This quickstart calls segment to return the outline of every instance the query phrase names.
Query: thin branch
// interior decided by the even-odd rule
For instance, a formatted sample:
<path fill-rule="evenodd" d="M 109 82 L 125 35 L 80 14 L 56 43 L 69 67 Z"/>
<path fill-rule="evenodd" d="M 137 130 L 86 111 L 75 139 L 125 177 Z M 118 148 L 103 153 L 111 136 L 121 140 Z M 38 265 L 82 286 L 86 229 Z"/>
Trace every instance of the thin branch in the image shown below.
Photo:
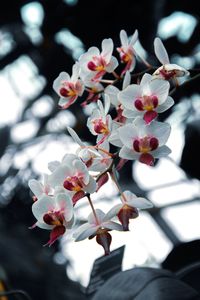
<path fill-rule="evenodd" d="M 169 94 L 169 96 L 171 96 L 181 88 L 185 86 L 198 79 L 199 77 L 200 79 L 200 73 L 196 75 L 188 80 L 187 80 L 182 84 L 173 88 Z"/>

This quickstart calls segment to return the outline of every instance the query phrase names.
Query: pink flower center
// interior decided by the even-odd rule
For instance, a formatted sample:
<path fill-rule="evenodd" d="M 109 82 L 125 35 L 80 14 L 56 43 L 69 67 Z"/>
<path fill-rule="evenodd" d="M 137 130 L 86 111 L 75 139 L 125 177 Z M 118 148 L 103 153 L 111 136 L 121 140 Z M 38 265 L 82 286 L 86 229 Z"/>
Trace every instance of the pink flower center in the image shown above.
<path fill-rule="evenodd" d="M 105 59 L 101 56 L 95 56 L 94 55 L 93 60 L 89 61 L 87 65 L 88 69 L 92 71 L 99 71 L 97 72 L 105 71 L 106 63 Z"/>
<path fill-rule="evenodd" d="M 78 192 L 82 190 L 83 189 L 83 185 L 79 177 L 77 176 L 70 176 L 72 177 L 67 177 L 64 182 L 63 184 L 64 188 L 71 191 L 75 191 Z"/>
<path fill-rule="evenodd" d="M 163 67 L 160 71 L 161 76 L 166 80 L 168 80 L 174 77 L 175 75 L 176 77 L 176 71 L 174 70 L 167 70 Z"/>
<path fill-rule="evenodd" d="M 158 105 L 158 99 L 156 95 L 153 95 L 149 96 L 144 96 L 135 100 L 134 103 L 135 106 L 137 110 L 142 111 L 146 110 L 147 111 L 151 111 L 155 109 Z"/>
<path fill-rule="evenodd" d="M 77 91 L 73 83 L 65 83 L 64 86 L 61 87 L 59 91 L 60 95 L 63 97 L 73 97 L 77 95 Z"/>
<path fill-rule="evenodd" d="M 127 63 L 133 60 L 134 54 L 133 49 L 132 49 L 129 47 L 125 49 L 122 46 L 121 48 L 117 48 L 118 53 L 119 52 L 121 60 L 121 62 L 126 63 Z"/>
<path fill-rule="evenodd" d="M 94 131 L 98 134 L 108 134 L 109 132 L 108 126 L 103 122 L 101 118 L 99 119 L 97 119 L 92 121 L 94 125 Z"/>
<path fill-rule="evenodd" d="M 64 219 L 63 211 L 51 211 L 47 213 L 43 216 L 43 218 L 44 222 L 49 225 L 54 225 L 58 226 L 63 225 Z"/>
<path fill-rule="evenodd" d="M 139 139 L 134 140 L 133 145 L 134 150 L 137 152 L 143 153 L 147 153 L 154 150 L 158 148 L 159 144 L 159 143 L 158 139 L 154 137 L 150 137 L 146 136 L 146 137 Z"/>

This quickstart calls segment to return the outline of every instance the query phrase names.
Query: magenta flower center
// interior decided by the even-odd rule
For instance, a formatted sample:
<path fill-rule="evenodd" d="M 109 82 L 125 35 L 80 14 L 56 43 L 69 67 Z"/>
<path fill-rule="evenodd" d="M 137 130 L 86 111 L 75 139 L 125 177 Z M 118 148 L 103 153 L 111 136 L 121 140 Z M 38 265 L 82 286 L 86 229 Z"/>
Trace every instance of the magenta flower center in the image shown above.
<path fill-rule="evenodd" d="M 58 226 L 63 225 L 64 220 L 64 216 L 63 211 L 52 211 L 47 213 L 43 216 L 43 218 L 44 222 L 49 225 L 54 225 Z"/>
<path fill-rule="evenodd" d="M 77 93 L 76 89 L 73 83 L 65 83 L 65 85 L 60 88 L 59 92 L 62 97 L 72 97 L 76 95 Z"/>
<path fill-rule="evenodd" d="M 67 177 L 64 182 L 63 184 L 64 188 L 71 191 L 75 191 L 78 192 L 82 190 L 83 188 L 83 184 L 78 176 L 70 176 L 72 177 Z"/>
<path fill-rule="evenodd" d="M 133 149 L 137 152 L 143 153 L 147 153 L 154 150 L 158 148 L 159 144 L 159 143 L 158 139 L 154 137 L 150 137 L 146 136 L 146 137 L 139 139 L 134 140 L 133 145 Z"/>
<path fill-rule="evenodd" d="M 152 95 L 150 96 L 144 96 L 135 100 L 134 104 L 137 110 L 142 111 L 146 110 L 147 111 L 151 111 L 155 109 L 158 105 L 158 97 L 156 95 Z"/>
<path fill-rule="evenodd" d="M 162 68 L 159 72 L 164 79 L 167 80 L 168 80 L 174 77 L 175 75 L 176 77 L 176 71 L 174 70 L 167 70 L 163 68 L 163 70 Z"/>
<path fill-rule="evenodd" d="M 104 71 L 106 66 L 106 62 L 102 56 L 95 56 L 94 55 L 93 60 L 89 61 L 87 65 L 88 69 L 92 71 Z"/>
<path fill-rule="evenodd" d="M 108 134 L 109 132 L 109 130 L 107 124 L 104 123 L 101 118 L 100 119 L 96 119 L 91 122 L 94 124 L 94 131 L 98 134 Z"/>

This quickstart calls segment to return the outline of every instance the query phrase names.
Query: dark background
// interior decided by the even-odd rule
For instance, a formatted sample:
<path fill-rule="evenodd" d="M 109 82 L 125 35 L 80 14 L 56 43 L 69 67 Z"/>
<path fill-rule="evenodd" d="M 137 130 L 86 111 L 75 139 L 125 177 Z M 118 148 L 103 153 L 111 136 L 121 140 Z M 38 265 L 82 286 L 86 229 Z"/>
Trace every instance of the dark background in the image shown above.
<path fill-rule="evenodd" d="M 32 1 L 2 1 L 1 2 L 0 17 L 0 27 L 1 37 L 0 46 L 9 37 L 12 42 L 11 50 L 0 53 L 0 68 L 3 73 L 8 66 L 13 66 L 23 55 L 28 56 L 37 68 L 38 72 L 37 76 L 42 76 L 46 81 L 40 90 L 33 95 L 24 94 L 28 99 L 25 104 L 15 123 L 8 123 L 1 126 L 0 131 L 0 155 L 2 167 L 0 181 L 0 266 L 6 273 L 6 284 L 11 288 L 17 288 L 25 290 L 36 300 L 45 299 L 84 299 L 84 296 L 80 294 L 79 285 L 70 281 L 67 277 L 65 271 L 65 265 L 57 265 L 52 258 L 59 249 L 58 243 L 49 249 L 40 246 L 48 239 L 48 232 L 40 230 L 31 231 L 27 228 L 35 222 L 31 212 L 32 199 L 27 184 L 28 179 L 39 176 L 32 167 L 32 159 L 22 168 L 17 168 L 13 161 L 16 156 L 31 145 L 39 143 L 41 137 L 48 140 L 60 138 L 66 131 L 64 127 L 54 132 L 49 131 L 46 125 L 54 118 L 61 112 L 57 106 L 58 96 L 53 92 L 52 85 L 53 81 L 62 70 L 71 73 L 71 68 L 74 62 L 70 48 L 56 42 L 55 37 L 57 33 L 63 29 L 67 29 L 81 40 L 84 46 L 85 50 L 92 46 L 100 47 L 102 39 L 111 37 L 117 47 L 119 44 L 119 31 L 124 28 L 130 36 L 137 27 L 139 31 L 140 42 L 149 55 L 148 59 L 153 65 L 158 64 L 153 55 L 153 41 L 157 33 L 158 24 L 160 20 L 176 11 L 184 12 L 193 16 L 197 19 L 197 24 L 191 36 L 184 44 L 178 40 L 176 35 L 165 40 L 165 45 L 170 56 L 175 53 L 191 57 L 200 41 L 199 3 L 195 0 L 172 1 L 162 0 L 157 1 L 133 0 L 103 0 L 99 1 L 89 0 L 80 0 L 71 4 L 60 0 L 37 1 L 42 5 L 44 13 L 44 19 L 39 29 L 41 33 L 41 41 L 35 44 L 26 32 L 27 26 L 23 21 L 21 15 L 21 8 Z M 200 136 L 199 119 L 187 125 L 185 146 L 180 166 L 186 171 L 189 178 L 200 178 L 199 158 L 200 144 Z M 21 124 L 34 117 L 39 125 L 34 135 L 24 141 L 16 143 L 11 134 L 17 124 Z M 177 105 L 184 97 L 189 97 L 200 92 L 200 82 L 198 78 L 189 84 L 177 89 L 174 96 Z M 69 108 L 76 117 L 76 129 L 84 140 L 92 141 L 84 128 L 86 119 L 78 103 Z M 30 112 L 34 104 L 44 95 L 50 96 L 51 108 L 50 112 L 43 115 L 34 115 Z M 161 218 L 159 209 L 155 209 L 151 214 L 175 245 L 180 242 L 173 232 Z M 131 162 L 125 172 L 121 173 L 121 180 L 131 184 Z M 196 61 L 190 76 L 197 75 L 199 66 Z M 185 118 L 185 123 L 193 112 L 193 108 L 191 105 Z M 9 103 L 9 98 L 5 96 L 0 101 Z M 135 183 L 135 188 L 144 196 L 144 191 L 140 190 Z M 16 94 L 16 86 L 14 81 L 11 86 Z M 166 118 L 169 112 L 162 115 L 162 121 Z"/>

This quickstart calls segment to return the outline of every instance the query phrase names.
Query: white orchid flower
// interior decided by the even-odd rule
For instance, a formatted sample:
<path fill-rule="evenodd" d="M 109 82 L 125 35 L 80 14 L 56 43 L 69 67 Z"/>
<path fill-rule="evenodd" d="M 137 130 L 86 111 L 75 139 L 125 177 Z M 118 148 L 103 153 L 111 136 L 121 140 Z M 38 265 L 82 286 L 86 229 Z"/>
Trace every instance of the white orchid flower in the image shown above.
<path fill-rule="evenodd" d="M 176 64 L 171 64 L 169 58 L 168 54 L 160 38 L 156 37 L 154 41 L 154 49 L 156 56 L 162 65 L 162 66 L 157 69 L 153 74 L 157 78 L 168 80 L 172 78 L 181 77 L 187 75 L 189 75 L 189 72 L 187 70 L 180 66 Z"/>
<path fill-rule="evenodd" d="M 124 90 L 117 95 L 124 107 L 123 115 L 128 118 L 134 118 L 138 116 L 142 116 L 145 121 L 148 124 L 157 117 L 159 113 L 163 112 L 170 108 L 174 104 L 174 100 L 168 96 L 170 87 L 169 82 L 160 79 L 152 80 L 154 77 L 146 73 L 143 77 L 139 85 L 137 84 L 131 84 Z"/>
<path fill-rule="evenodd" d="M 125 72 L 129 70 L 131 73 L 135 67 L 136 61 L 136 53 L 134 49 L 134 45 L 138 39 L 138 32 L 136 29 L 130 40 L 129 39 L 125 30 L 121 30 L 120 33 L 121 47 L 118 47 L 117 50 L 118 51 L 120 56 L 121 62 L 127 64 L 122 72 L 122 74 L 127 73 Z"/>
<path fill-rule="evenodd" d="M 82 225 L 75 230 L 73 235 L 75 239 L 75 241 L 79 241 L 96 236 L 96 241 L 103 247 L 105 251 L 105 255 L 107 255 L 110 253 L 111 235 L 107 231 L 114 230 L 122 231 L 123 229 L 121 225 L 115 222 L 109 220 L 108 216 L 102 210 L 98 209 L 95 210 L 95 216 L 93 212 L 89 214 L 88 218 L 88 222 Z"/>
<path fill-rule="evenodd" d="M 124 191 L 122 195 L 121 194 L 121 199 L 122 203 L 114 206 L 107 214 L 107 218 L 113 218 L 113 216 L 117 216 L 119 220 L 123 227 L 124 231 L 128 231 L 129 229 L 129 219 L 133 219 L 137 217 L 139 215 L 138 210 L 143 209 L 151 208 L 153 205 L 150 201 L 146 199 L 141 197 L 137 197 L 136 195 L 129 191 Z"/>
<path fill-rule="evenodd" d="M 62 193 L 55 196 L 56 197 L 44 196 L 33 204 L 32 209 L 33 214 L 37 220 L 35 226 L 39 227 L 43 229 L 51 230 L 50 239 L 46 245 L 51 246 L 58 238 L 64 234 L 66 230 L 72 227 L 74 222 L 73 209 L 73 205 L 70 196 L 65 193 Z"/>
<path fill-rule="evenodd" d="M 154 159 L 166 156 L 172 151 L 165 145 L 167 141 L 170 134 L 171 126 L 167 123 L 165 123 L 154 121 L 149 125 L 146 125 L 143 119 L 138 117 L 130 124 L 123 126 L 118 129 L 120 138 L 124 146 L 120 149 L 119 155 L 121 158 L 131 160 L 138 160 L 142 163 L 153 166 L 154 162 Z"/>
<path fill-rule="evenodd" d="M 58 104 L 62 109 L 66 109 L 67 108 L 71 105 L 77 100 L 78 96 L 82 96 L 82 95 L 84 91 L 84 86 L 81 80 L 79 79 L 80 67 L 78 63 L 75 63 L 72 69 L 72 76 L 65 72 L 61 72 L 59 75 L 55 80 L 53 84 L 53 87 L 57 94 L 61 97 Z"/>
<path fill-rule="evenodd" d="M 97 47 L 91 47 L 85 54 L 81 55 L 79 61 L 81 69 L 80 77 L 84 79 L 82 80 L 85 80 L 85 78 L 90 78 L 91 80 L 98 81 L 102 78 L 103 75 L 107 73 L 111 73 L 115 70 L 118 65 L 118 62 L 116 58 L 112 56 L 113 48 L 114 47 L 112 39 L 108 38 L 110 39 L 104 39 L 102 42 L 102 51 L 101 53 Z"/>

